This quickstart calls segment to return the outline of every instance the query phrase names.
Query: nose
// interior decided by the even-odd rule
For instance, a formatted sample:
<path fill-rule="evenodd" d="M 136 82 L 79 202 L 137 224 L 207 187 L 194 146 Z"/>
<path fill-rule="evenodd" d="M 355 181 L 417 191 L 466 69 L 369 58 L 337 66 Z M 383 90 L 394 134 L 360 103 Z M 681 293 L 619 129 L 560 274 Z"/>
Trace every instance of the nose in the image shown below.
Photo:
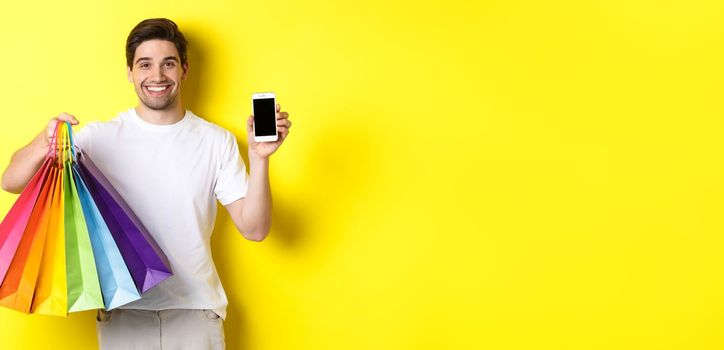
<path fill-rule="evenodd" d="M 160 82 L 164 80 L 163 77 L 163 71 L 161 65 L 157 65 L 152 68 L 151 76 L 150 77 L 152 82 Z"/>

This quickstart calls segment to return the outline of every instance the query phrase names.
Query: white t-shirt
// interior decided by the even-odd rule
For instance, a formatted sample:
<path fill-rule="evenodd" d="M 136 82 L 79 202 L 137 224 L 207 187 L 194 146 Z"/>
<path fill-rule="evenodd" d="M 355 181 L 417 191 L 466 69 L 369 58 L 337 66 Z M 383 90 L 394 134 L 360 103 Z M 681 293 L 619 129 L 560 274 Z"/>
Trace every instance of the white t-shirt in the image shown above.
<path fill-rule="evenodd" d="M 143 121 L 132 108 L 109 121 L 90 123 L 76 134 L 76 143 L 93 161 L 108 179 L 145 226 L 169 259 L 173 275 L 144 294 L 141 299 L 120 307 L 128 309 L 160 310 L 167 309 L 211 309 L 222 317 L 226 316 L 227 299 L 216 270 L 210 250 L 210 237 L 213 230 L 217 209 L 216 200 L 226 205 L 245 196 L 248 187 L 245 165 L 241 158 L 235 137 L 228 131 L 187 111 L 182 120 L 172 125 L 155 125 Z"/>

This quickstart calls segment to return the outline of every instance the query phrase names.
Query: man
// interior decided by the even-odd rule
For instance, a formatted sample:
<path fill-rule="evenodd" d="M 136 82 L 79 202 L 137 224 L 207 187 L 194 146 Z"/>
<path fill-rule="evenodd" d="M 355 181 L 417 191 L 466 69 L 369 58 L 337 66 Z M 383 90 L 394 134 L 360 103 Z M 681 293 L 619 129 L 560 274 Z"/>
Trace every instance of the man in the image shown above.
<path fill-rule="evenodd" d="M 109 312 L 99 310 L 97 329 L 101 349 L 224 349 L 223 323 L 227 301 L 211 256 L 210 241 L 216 214 L 216 199 L 225 206 L 237 229 L 249 240 L 261 241 L 268 235 L 271 219 L 271 196 L 268 174 L 270 157 L 280 146 L 288 135 L 291 124 L 287 113 L 276 107 L 279 138 L 277 142 L 257 143 L 253 137 L 253 115 L 247 121 L 250 171 L 248 176 L 234 137 L 230 132 L 200 118 L 183 107 L 180 91 L 188 72 L 186 49 L 187 42 L 175 23 L 167 19 L 150 19 L 140 22 L 127 37 L 126 50 L 128 80 L 134 84 L 139 104 L 110 121 L 90 123 L 76 135 L 76 142 L 91 158 L 128 203 L 169 258 L 174 275 L 149 291 L 141 299 Z M 49 121 L 47 128 L 26 146 L 15 152 L 2 178 L 2 189 L 19 194 L 42 164 L 56 123 L 67 121 L 77 126 L 78 120 L 72 115 L 64 113 Z"/>

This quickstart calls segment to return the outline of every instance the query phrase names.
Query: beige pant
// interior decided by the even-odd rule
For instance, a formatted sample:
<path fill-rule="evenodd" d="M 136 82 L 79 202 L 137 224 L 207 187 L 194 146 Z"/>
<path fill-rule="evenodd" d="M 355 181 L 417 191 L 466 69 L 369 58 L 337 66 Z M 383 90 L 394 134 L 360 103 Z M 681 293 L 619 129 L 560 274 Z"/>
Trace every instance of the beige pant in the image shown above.
<path fill-rule="evenodd" d="M 100 350 L 115 350 L 119 349 L 128 350 L 181 350 L 185 349 L 194 350 L 216 350 L 225 348 L 224 339 L 223 321 L 217 314 L 210 310 L 188 310 L 178 309 L 157 311 L 116 309 L 109 312 L 99 310 L 97 318 L 97 331 Z"/>

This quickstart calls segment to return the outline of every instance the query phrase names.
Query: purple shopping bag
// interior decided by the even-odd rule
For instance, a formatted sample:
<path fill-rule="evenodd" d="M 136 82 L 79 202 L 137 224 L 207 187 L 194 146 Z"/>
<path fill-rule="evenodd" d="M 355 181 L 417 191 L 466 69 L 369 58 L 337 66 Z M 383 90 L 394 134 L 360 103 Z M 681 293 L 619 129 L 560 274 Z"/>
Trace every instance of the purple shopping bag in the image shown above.
<path fill-rule="evenodd" d="M 77 156 L 77 171 L 81 176 L 109 229 L 133 278 L 135 284 L 139 291 L 143 293 L 172 275 L 168 259 L 144 226 L 107 179 L 86 154 L 80 151 Z"/>

